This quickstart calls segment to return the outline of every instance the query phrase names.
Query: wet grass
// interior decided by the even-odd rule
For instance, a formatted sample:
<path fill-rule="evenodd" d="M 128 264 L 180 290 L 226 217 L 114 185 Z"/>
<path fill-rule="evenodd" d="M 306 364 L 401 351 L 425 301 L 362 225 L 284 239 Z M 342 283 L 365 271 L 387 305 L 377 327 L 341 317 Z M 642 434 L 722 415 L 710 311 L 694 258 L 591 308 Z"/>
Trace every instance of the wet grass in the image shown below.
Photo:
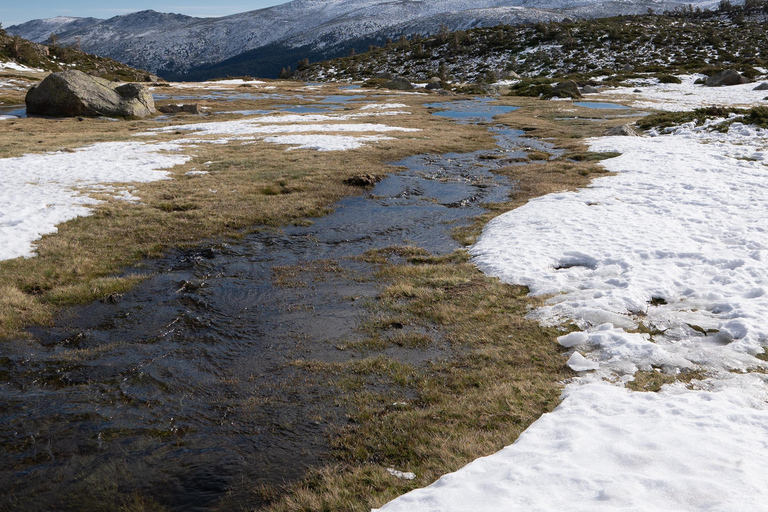
<path fill-rule="evenodd" d="M 123 269 L 173 248 L 192 245 L 207 239 L 236 239 L 255 226 L 277 228 L 282 225 L 306 223 L 309 218 L 324 215 L 342 197 L 361 193 L 360 188 L 344 184 L 344 180 L 364 170 L 383 175 L 394 170 L 387 163 L 425 152 L 471 151 L 491 145 L 491 138 L 482 127 L 457 125 L 431 115 L 421 105 L 422 97 L 396 97 L 396 101 L 408 103 L 411 115 L 356 120 L 360 122 L 382 122 L 390 125 L 419 128 L 420 132 L 393 135 L 394 139 L 343 153 L 305 150 L 286 151 L 286 146 L 263 143 L 244 146 L 237 141 L 226 144 L 201 144 L 186 151 L 194 155 L 189 163 L 170 169 L 172 179 L 130 186 L 142 202 L 135 204 L 100 195 L 104 202 L 93 210 L 95 214 L 60 224 L 56 234 L 44 236 L 36 245 L 37 257 L 0 261 L 0 287 L 6 292 L 0 295 L 0 339 L 23 336 L 22 330 L 29 325 L 50 323 L 59 307 L 97 300 L 114 293 L 121 293 L 137 282 L 140 272 L 123 277 Z M 28 118 L 7 122 L 0 134 L 0 157 L 72 149 L 97 142 L 135 140 L 133 134 L 164 125 L 152 120 L 126 121 Z M 275 99 L 252 102 L 207 102 L 212 111 L 262 107 Z M 188 136 L 188 132 L 158 134 L 140 139 L 164 141 Z M 373 94 L 369 102 L 392 101 L 392 97 Z M 212 120 L 242 119 L 240 115 L 223 114 Z M 290 94 L 296 84 L 276 84 Z M 209 171 L 203 175 L 186 175 L 191 170 Z M 190 122 L 189 116 L 181 116 L 177 122 Z M 211 117 L 193 119 L 211 122 Z"/>
<path fill-rule="evenodd" d="M 514 442 L 524 429 L 559 403 L 562 381 L 575 374 L 565 365 L 564 349 L 555 342 L 560 330 L 542 327 L 525 316 L 538 303 L 524 287 L 507 285 L 484 275 L 472 264 L 465 249 L 435 257 L 416 247 L 392 247 L 367 252 L 361 259 L 379 266 L 377 277 L 385 285 L 371 308 L 370 319 L 361 325 L 362 339 L 342 343 L 338 349 L 355 352 L 360 358 L 344 362 L 299 361 L 303 368 L 323 375 L 340 390 L 339 401 L 349 412 L 349 424 L 338 429 L 332 437 L 336 463 L 311 473 L 305 481 L 289 488 L 282 497 L 277 492 L 268 511 L 348 510 L 365 512 L 413 489 L 431 484 L 437 478 Z M 556 108 L 541 107 L 542 102 L 521 100 L 525 108 L 503 117 L 505 123 L 549 139 L 566 152 L 559 158 L 506 167 L 500 171 L 516 180 L 519 187 L 508 202 L 494 204 L 470 226 L 453 231 L 456 238 L 467 245 L 474 241 L 487 221 L 540 195 L 586 186 L 593 177 L 607 174 L 596 162 L 616 155 L 591 156 L 581 140 L 582 135 L 597 135 L 611 125 L 611 121 L 578 126 L 555 122 Z M 384 354 L 396 347 L 408 347 L 415 350 L 443 347 L 442 355 L 420 364 L 397 365 Z M 417 474 L 413 481 L 401 480 L 389 474 L 388 467 Z M 574 162 L 573 155 L 585 155 Z"/>
<path fill-rule="evenodd" d="M 414 488 L 428 485 L 441 475 L 457 469 L 479 456 L 487 455 L 513 442 L 528 425 L 558 404 L 561 388 L 559 382 L 573 375 L 555 339 L 559 332 L 524 319 L 532 303 L 526 288 L 507 285 L 485 276 L 473 265 L 463 249 L 439 258 L 414 253 L 398 264 L 380 263 L 377 277 L 387 283 L 371 312 L 380 320 L 365 340 L 344 345 L 343 349 L 356 351 L 362 358 L 340 363 L 301 360 L 294 363 L 306 370 L 321 373 L 340 389 L 339 403 L 348 409 L 349 424 L 338 428 L 331 438 L 336 464 L 313 472 L 308 478 L 270 506 L 267 510 L 368 510 Z M 383 355 L 389 346 L 402 346 L 417 349 L 439 342 L 449 344 L 451 357 L 418 364 L 404 364 Z M 401 480 L 388 473 L 388 467 L 417 474 L 414 481 Z M 410 248 L 391 248 L 368 256 L 409 254 Z M 439 331 L 440 337 L 407 331 L 414 328 Z"/>
<path fill-rule="evenodd" d="M 248 494 L 271 511 L 370 510 L 409 490 L 429 484 L 442 475 L 514 442 L 524 429 L 558 404 L 563 380 L 574 375 L 565 364 L 563 349 L 555 342 L 560 330 L 542 327 L 525 317 L 538 300 L 527 297 L 527 288 L 507 285 L 481 274 L 464 250 L 436 257 L 417 247 L 393 247 L 369 252 L 359 259 L 377 265 L 375 279 L 383 284 L 357 339 L 336 342 L 342 361 L 295 360 L 293 366 L 336 388 L 337 405 L 347 412 L 347 424 L 337 425 L 330 436 L 333 462 L 311 472 L 303 481 L 286 487 L 255 486 L 232 490 L 233 495 Z M 420 110 L 421 99 L 403 96 L 395 100 L 411 104 L 412 117 L 383 118 L 382 122 L 424 130 L 343 155 L 301 151 L 285 152 L 283 147 L 264 145 L 247 147 L 236 144 L 196 147 L 194 160 L 173 170 L 174 180 L 135 186 L 143 203 L 138 205 L 111 200 L 97 208 L 94 216 L 69 221 L 37 244 L 39 257 L 0 263 L 2 295 L 0 302 L 0 336 L 17 335 L 25 325 L 49 322 L 59 306 L 117 295 L 141 278 L 140 274 L 116 278 L 113 274 L 145 257 L 157 256 L 169 248 L 209 238 L 236 238 L 256 225 L 277 229 L 281 225 L 306 222 L 309 217 L 323 214 L 339 197 L 360 193 L 359 188 L 345 185 L 342 180 L 361 171 L 385 175 L 388 163 L 412 154 L 469 151 L 490 146 L 490 139 L 484 128 L 458 125 Z M 557 159 L 531 151 L 526 165 L 510 165 L 499 171 L 517 181 L 518 189 L 506 202 L 494 204 L 470 226 L 455 230 L 454 237 L 466 244 L 473 243 L 488 220 L 544 194 L 586 186 L 592 178 L 606 174 L 583 144 L 583 136 L 598 135 L 617 121 L 557 123 L 560 105 L 534 99 L 514 98 L 521 110 L 503 116 L 504 122 L 539 138 L 549 138 L 565 152 Z M 319 262 L 318 268 L 277 267 L 273 276 L 276 285 L 289 287 L 304 286 L 318 275 L 338 270 L 332 262 Z M 74 146 L 77 140 L 69 133 L 78 123 L 72 120 L 50 125 L 53 133 L 36 150 Z M 146 127 L 141 120 L 115 124 L 114 132 L 88 131 L 82 137 L 116 141 Z M 408 362 L 389 356 L 389 351 L 435 352 L 436 356 Z M 132 497 L 124 499 L 124 510 L 157 510 L 155 504 Z M 0 154 L 17 154 L 14 138 L 0 133 Z M 392 477 L 387 468 L 416 473 L 413 482 Z M 223 498 L 216 510 L 232 510 L 242 502 Z M 100 485 L 121 478 L 105 468 Z M 209 175 L 191 177 L 184 174 L 193 168 L 209 170 Z M 157 136 L 157 140 L 169 140 L 178 134 Z M 29 129 L 43 131 L 34 119 Z"/>

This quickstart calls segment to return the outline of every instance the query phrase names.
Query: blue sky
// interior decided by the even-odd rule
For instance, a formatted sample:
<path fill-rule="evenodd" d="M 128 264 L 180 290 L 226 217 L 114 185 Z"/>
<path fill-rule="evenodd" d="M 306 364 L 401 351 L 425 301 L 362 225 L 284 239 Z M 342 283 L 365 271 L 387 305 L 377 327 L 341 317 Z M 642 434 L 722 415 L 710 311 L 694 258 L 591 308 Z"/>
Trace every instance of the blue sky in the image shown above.
<path fill-rule="evenodd" d="M 221 0 L 217 1 L 205 0 L 159 0 L 151 1 L 139 0 L 132 2 L 109 0 L 69 0 L 65 2 L 61 0 L 34 0 L 30 3 L 7 0 L 0 0 L 3 5 L 0 9 L 0 22 L 5 27 L 31 20 L 60 16 L 108 18 L 119 15 L 149 9 L 161 12 L 171 12 L 203 17 L 212 16 L 220 16 L 253 10 L 284 3 L 288 0 Z M 128 3 L 130 8 L 126 9 Z"/>

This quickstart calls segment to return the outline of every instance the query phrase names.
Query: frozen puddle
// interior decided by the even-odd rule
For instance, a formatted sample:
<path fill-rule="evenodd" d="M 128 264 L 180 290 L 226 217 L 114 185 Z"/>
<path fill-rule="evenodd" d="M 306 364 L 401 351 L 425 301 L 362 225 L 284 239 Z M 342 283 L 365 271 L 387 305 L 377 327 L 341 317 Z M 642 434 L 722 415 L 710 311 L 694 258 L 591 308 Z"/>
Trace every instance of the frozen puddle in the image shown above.
<path fill-rule="evenodd" d="M 768 365 L 761 359 L 768 337 L 768 199 L 767 132 L 736 124 L 725 134 L 684 126 L 672 134 L 654 137 L 604 137 L 590 140 L 591 151 L 618 151 L 623 155 L 602 163 L 617 175 L 597 179 L 585 190 L 543 196 L 490 222 L 472 252 L 478 265 L 487 273 L 530 288 L 532 294 L 552 297 L 530 315 L 545 324 L 576 324 L 583 331 L 561 336 L 559 342 L 573 349 L 568 363 L 579 375 L 565 388 L 563 404 L 531 425 L 515 444 L 382 507 L 385 511 L 546 510 L 768 510 L 768 490 L 762 478 L 768 471 Z M 654 393 L 633 392 L 623 387 L 639 371 L 684 377 Z"/>

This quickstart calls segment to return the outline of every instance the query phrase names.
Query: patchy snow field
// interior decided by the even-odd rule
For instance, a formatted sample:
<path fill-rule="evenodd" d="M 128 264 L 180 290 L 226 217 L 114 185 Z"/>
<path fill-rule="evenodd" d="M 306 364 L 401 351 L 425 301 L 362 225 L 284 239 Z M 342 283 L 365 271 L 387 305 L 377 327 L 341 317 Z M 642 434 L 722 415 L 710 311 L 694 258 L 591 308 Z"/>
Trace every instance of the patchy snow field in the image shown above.
<path fill-rule="evenodd" d="M 210 137 L 205 139 L 180 138 L 168 143 L 152 142 L 126 142 L 100 143 L 71 152 L 26 155 L 21 157 L 0 159 L 0 176 L 4 185 L 0 189 L 0 260 L 34 256 L 33 242 L 43 235 L 56 232 L 56 225 L 79 216 L 90 215 L 90 207 L 98 203 L 91 193 L 108 194 L 123 200 L 136 201 L 140 199 L 130 193 L 130 183 L 145 182 L 168 178 L 166 170 L 189 161 L 191 156 L 180 153 L 185 149 L 203 143 L 225 144 L 243 140 L 244 144 L 267 143 L 290 146 L 286 150 L 311 149 L 322 151 L 345 151 L 392 138 L 377 134 L 384 132 L 411 132 L 419 130 L 371 123 L 338 123 L 351 119 L 409 114 L 402 104 L 365 104 L 358 112 L 341 115 L 270 115 L 225 122 L 200 123 L 162 128 L 156 131 L 187 131 Z M 235 86 L 243 81 L 229 80 L 202 85 L 216 87 Z M 11 116 L 0 116 L 0 120 L 18 118 Z M 155 131 L 139 134 L 152 136 Z"/>
<path fill-rule="evenodd" d="M 768 390 L 768 364 L 760 359 L 768 340 L 768 132 L 734 123 L 727 135 L 685 125 L 666 135 L 651 137 L 602 137 L 588 141 L 592 151 L 619 151 L 622 156 L 602 162 L 615 175 L 597 179 L 585 190 L 544 196 L 491 221 L 471 251 L 480 269 L 509 283 L 527 285 L 534 295 L 550 296 L 545 305 L 530 314 L 544 324 L 575 324 L 582 330 L 561 336 L 560 344 L 571 349 L 568 364 L 580 374 L 567 385 L 560 407 L 539 419 L 512 445 L 391 502 L 382 511 L 634 510 L 683 511 L 768 510 Z M 693 87 L 691 79 L 684 85 L 649 87 L 640 96 L 654 99 L 654 107 L 680 110 L 714 104 L 749 105 L 754 85 L 718 88 Z M 634 392 L 624 388 L 638 370 L 688 378 L 664 386 L 659 393 Z"/>
<path fill-rule="evenodd" d="M 604 95 L 618 95 L 627 96 L 632 101 L 631 105 L 636 108 L 646 108 L 673 111 L 691 110 L 702 107 L 717 106 L 748 107 L 758 105 L 768 105 L 768 101 L 763 99 L 768 97 L 768 91 L 754 91 L 761 82 L 725 87 L 703 87 L 693 83 L 698 79 L 707 77 L 703 75 L 696 74 L 679 76 L 683 84 L 656 84 L 650 87 L 640 87 L 638 92 L 633 92 L 635 88 L 619 88 L 601 91 Z"/>
<path fill-rule="evenodd" d="M 123 194 L 126 190 L 106 189 L 99 186 L 106 184 L 123 184 L 129 182 L 147 182 L 166 178 L 168 173 L 163 170 L 186 162 L 190 157 L 177 153 L 182 148 L 176 144 L 146 144 L 135 142 L 98 143 L 75 151 L 27 155 L 15 158 L 0 159 L 0 175 L 4 184 L 0 189 L 0 260 L 33 256 L 33 242 L 44 234 L 56 232 L 56 225 L 76 217 L 90 214 L 89 206 L 99 202 L 88 196 L 88 192 L 113 193 L 121 198 L 134 198 Z"/>

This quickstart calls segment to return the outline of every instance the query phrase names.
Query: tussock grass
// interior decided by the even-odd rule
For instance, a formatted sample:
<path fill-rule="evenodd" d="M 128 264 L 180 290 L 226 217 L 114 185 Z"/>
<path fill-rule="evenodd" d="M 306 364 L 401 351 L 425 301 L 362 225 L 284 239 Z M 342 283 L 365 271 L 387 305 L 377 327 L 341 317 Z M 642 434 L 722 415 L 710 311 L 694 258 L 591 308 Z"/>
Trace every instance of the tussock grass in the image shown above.
<path fill-rule="evenodd" d="M 380 265 L 377 278 L 386 284 L 373 305 L 372 318 L 363 327 L 366 338 L 343 344 L 342 349 L 359 352 L 367 363 L 353 359 L 348 363 L 302 362 L 303 367 L 325 375 L 341 389 L 340 402 L 349 408 L 350 424 L 339 429 L 332 438 L 337 464 L 313 472 L 305 481 L 294 486 L 266 509 L 272 511 L 338 510 L 363 511 L 378 506 L 414 488 L 428 485 L 440 476 L 514 442 L 518 435 L 542 414 L 558 405 L 562 381 L 574 374 L 565 364 L 564 349 L 556 343 L 559 330 L 543 327 L 525 318 L 530 308 L 540 304 L 524 287 L 506 285 L 479 272 L 464 249 L 436 257 L 414 247 L 394 247 L 367 252 L 361 259 Z M 500 171 L 517 180 L 519 188 L 506 203 L 492 205 L 472 226 L 455 230 L 456 239 L 470 244 L 490 218 L 522 205 L 534 196 L 586 186 L 593 177 L 607 174 L 596 162 L 612 155 L 590 156 L 580 137 L 599 134 L 618 121 L 571 123 L 556 122 L 557 108 L 536 100 L 518 99 L 522 109 L 504 116 L 504 123 L 541 137 L 553 138 L 555 145 L 566 151 L 559 159 L 506 167 Z M 386 365 L 382 359 L 390 348 L 406 346 L 403 339 L 415 340 L 412 350 L 437 350 L 441 355 L 410 367 Z M 415 481 L 401 481 L 385 471 L 388 467 L 416 473 Z M 359 372 L 361 367 L 377 368 L 374 380 Z"/>
<path fill-rule="evenodd" d="M 373 312 L 385 319 L 366 341 L 350 343 L 344 349 L 358 351 L 365 357 L 344 363 L 297 361 L 302 368 L 324 374 L 341 389 L 340 402 L 348 408 L 350 424 L 339 428 L 331 439 L 337 464 L 313 472 L 305 481 L 293 487 L 267 509 L 274 511 L 339 510 L 362 511 L 383 505 L 387 501 L 414 488 L 428 485 L 441 475 L 513 442 L 528 425 L 559 402 L 560 381 L 572 375 L 555 340 L 558 332 L 524 319 L 532 302 L 525 288 L 506 285 L 481 274 L 462 249 L 446 257 L 408 256 L 403 264 L 381 264 L 378 277 L 387 281 Z M 406 339 L 416 343 L 410 346 L 417 350 L 438 342 L 432 337 L 411 332 L 390 336 L 392 323 L 438 330 L 453 355 L 447 359 L 434 359 L 422 364 L 400 362 L 383 355 L 388 344 L 400 346 Z M 418 475 L 413 482 L 396 479 L 385 470 L 390 467 Z M 411 252 L 407 247 L 378 252 L 394 255 Z"/>

